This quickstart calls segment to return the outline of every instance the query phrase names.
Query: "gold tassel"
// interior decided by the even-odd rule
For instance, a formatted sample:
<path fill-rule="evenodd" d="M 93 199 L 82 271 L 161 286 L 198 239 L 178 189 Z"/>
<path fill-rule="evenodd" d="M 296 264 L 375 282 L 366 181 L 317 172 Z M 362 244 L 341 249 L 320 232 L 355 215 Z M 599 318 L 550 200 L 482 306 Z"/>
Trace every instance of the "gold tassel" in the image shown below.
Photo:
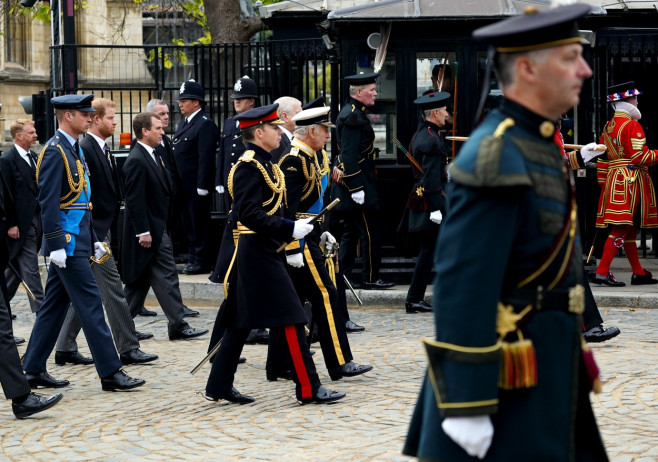
<path fill-rule="evenodd" d="M 499 387 L 508 390 L 530 388 L 537 385 L 537 370 L 536 355 L 533 343 L 530 339 L 524 339 L 520 330 L 517 330 L 518 340 L 513 342 L 502 342 L 501 355 L 501 362 L 499 380 Z"/>

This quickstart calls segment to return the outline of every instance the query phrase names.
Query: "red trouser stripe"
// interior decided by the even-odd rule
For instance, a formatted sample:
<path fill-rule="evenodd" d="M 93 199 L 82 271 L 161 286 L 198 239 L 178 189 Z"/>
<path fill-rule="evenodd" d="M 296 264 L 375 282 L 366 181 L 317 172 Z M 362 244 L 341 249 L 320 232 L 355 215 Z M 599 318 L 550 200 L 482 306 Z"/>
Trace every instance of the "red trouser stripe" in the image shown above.
<path fill-rule="evenodd" d="M 291 325 L 289 326 L 285 326 L 284 329 L 288 346 L 292 359 L 294 368 L 300 384 L 301 390 L 301 398 L 312 398 L 313 395 L 308 375 L 302 355 L 300 350 L 296 327 Z"/>

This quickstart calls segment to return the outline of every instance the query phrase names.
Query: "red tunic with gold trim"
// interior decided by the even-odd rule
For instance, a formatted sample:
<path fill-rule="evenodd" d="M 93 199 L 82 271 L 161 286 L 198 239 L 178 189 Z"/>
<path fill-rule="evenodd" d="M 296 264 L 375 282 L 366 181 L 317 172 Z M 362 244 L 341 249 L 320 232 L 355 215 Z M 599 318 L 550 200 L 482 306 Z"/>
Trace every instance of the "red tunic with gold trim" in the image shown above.
<path fill-rule="evenodd" d="M 596 227 L 604 227 L 608 225 L 638 225 L 643 228 L 651 228 L 658 227 L 658 220 L 655 190 L 647 168 L 658 162 L 658 152 L 649 149 L 646 145 L 646 138 L 641 125 L 625 112 L 616 112 L 611 120 L 606 124 L 599 142 L 607 146 L 607 160 L 597 160 L 597 179 L 602 188 L 596 221 Z"/>

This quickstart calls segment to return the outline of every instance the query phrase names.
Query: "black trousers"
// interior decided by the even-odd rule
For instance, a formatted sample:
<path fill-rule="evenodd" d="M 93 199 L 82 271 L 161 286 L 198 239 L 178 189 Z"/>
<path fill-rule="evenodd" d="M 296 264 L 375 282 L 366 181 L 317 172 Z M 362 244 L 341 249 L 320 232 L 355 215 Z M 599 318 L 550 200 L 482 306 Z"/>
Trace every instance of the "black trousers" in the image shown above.
<path fill-rule="evenodd" d="M 321 384 L 307 343 L 303 324 L 278 327 L 270 327 L 270 341 L 283 342 L 287 345 L 287 353 L 293 365 L 293 376 L 296 386 L 296 396 L 298 400 L 313 398 Z M 220 346 L 213 363 L 206 387 L 206 394 L 212 397 L 220 397 L 230 392 L 233 385 L 235 375 L 242 350 L 250 329 L 244 329 L 228 327 L 223 336 Z"/>
<path fill-rule="evenodd" d="M 438 227 L 436 231 L 425 231 L 414 233 L 414 237 L 419 243 L 420 249 L 412 277 L 411 283 L 406 298 L 406 302 L 418 302 L 424 299 L 427 286 L 432 281 L 432 266 L 434 259 L 434 254 L 438 233 Z"/>
<path fill-rule="evenodd" d="M 584 332 L 589 330 L 602 324 L 603 320 L 601 316 L 591 290 L 589 282 L 585 277 L 584 283 L 585 295 L 585 305 L 583 315 L 583 328 Z"/>
<path fill-rule="evenodd" d="M 356 256 L 357 242 L 360 242 L 361 254 L 363 265 L 362 282 L 373 282 L 379 279 L 379 272 L 381 265 L 381 220 L 379 211 L 369 210 L 357 210 L 353 211 L 343 212 L 344 224 L 343 231 L 340 242 L 339 258 L 341 267 L 344 274 L 351 279 Z"/>
<path fill-rule="evenodd" d="M 185 193 L 184 200 L 184 206 L 181 213 L 181 219 L 187 240 L 188 254 L 188 263 L 197 264 L 203 267 L 210 266 L 216 256 L 210 254 L 208 243 L 208 233 L 210 228 L 211 216 L 211 193 L 205 196 L 200 196 L 195 192 L 190 194 Z"/>
<path fill-rule="evenodd" d="M 311 304 L 313 323 L 318 327 L 318 336 L 326 365 L 328 369 L 333 369 L 350 362 L 353 358 L 348 339 L 337 290 L 333 284 L 326 266 L 324 257 L 316 240 L 306 240 L 304 248 L 304 265 L 300 268 L 289 267 L 290 276 L 302 303 L 308 300 Z M 278 344 L 270 338 L 268 349 L 267 370 L 291 370 L 290 364 L 282 361 L 286 356 L 284 352 L 286 347 L 283 343 Z"/>

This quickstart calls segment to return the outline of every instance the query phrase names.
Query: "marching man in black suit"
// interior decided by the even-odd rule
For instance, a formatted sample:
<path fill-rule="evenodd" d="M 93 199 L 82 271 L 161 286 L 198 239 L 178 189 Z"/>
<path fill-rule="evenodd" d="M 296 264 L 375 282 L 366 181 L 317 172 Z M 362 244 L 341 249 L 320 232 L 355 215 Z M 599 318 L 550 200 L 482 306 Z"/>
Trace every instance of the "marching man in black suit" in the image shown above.
<path fill-rule="evenodd" d="M 183 198 L 182 219 L 188 243 L 188 262 L 183 268 L 184 274 L 200 274 L 210 269 L 214 257 L 210 255 L 207 241 L 211 215 L 211 196 L 215 175 L 215 160 L 218 138 L 218 127 L 206 114 L 203 109 L 205 104 L 203 87 L 191 79 L 180 85 L 179 106 L 183 118 L 174 136 L 173 143 L 174 156 L 183 185 L 182 194 Z"/>
<path fill-rule="evenodd" d="M 227 301 L 225 309 L 220 311 L 216 323 L 221 323 L 226 329 L 211 369 L 206 388 L 206 399 L 213 401 L 223 400 L 243 404 L 254 402 L 254 398 L 242 394 L 233 387 L 234 377 L 244 343 L 251 329 L 270 327 L 270 336 L 286 346 L 286 357 L 293 363 L 292 377 L 296 385 L 296 398 L 302 403 L 327 403 L 343 398 L 346 394 L 331 391 L 321 385 L 306 339 L 305 328 L 306 318 L 303 308 L 285 267 L 284 254 L 276 252 L 281 243 L 304 237 L 314 228 L 305 220 L 291 220 L 282 218 L 282 205 L 285 192 L 285 178 L 277 165 L 271 163 L 270 151 L 279 145 L 281 132 L 276 125 L 281 123 L 277 115 L 278 104 L 273 104 L 245 112 L 237 116 L 247 149 L 229 175 L 227 187 L 233 198 L 233 208 L 236 220 L 235 228 L 239 235 L 234 254 L 234 266 L 230 273 Z M 258 281 L 258 290 L 254 290 L 254 281 Z"/>
<path fill-rule="evenodd" d="M 154 113 L 140 113 L 133 119 L 133 129 L 138 142 L 131 151 L 122 169 L 123 173 L 125 193 L 125 213 L 121 243 L 121 275 L 125 284 L 124 292 L 132 313 L 136 315 L 142 305 L 148 291 L 151 286 L 169 322 L 168 331 L 170 340 L 187 339 L 205 334 L 209 330 L 191 328 L 183 318 L 184 312 L 177 273 L 167 226 L 171 211 L 171 202 L 173 190 L 171 177 L 155 148 L 160 144 L 164 133 L 160 117 Z"/>
<path fill-rule="evenodd" d="M 12 409 L 16 417 L 21 419 L 45 410 L 57 404 L 62 398 L 62 393 L 57 393 L 49 397 L 45 397 L 31 392 L 31 387 L 23 372 L 18 351 L 14 340 L 10 315 L 4 297 L 0 297 L 0 381 L 5 397 L 12 400 Z M 0 270 L 4 270 L 7 262 L 7 251 L 5 234 L 6 230 L 5 222 L 7 218 L 3 204 L 4 200 L 2 188 L 0 188 Z"/>
<path fill-rule="evenodd" d="M 128 376 L 121 368 L 122 364 L 114 346 L 109 328 L 105 322 L 101 296 L 89 262 L 91 255 L 98 259 L 105 255 L 106 249 L 98 239 L 91 225 L 91 187 L 84 155 L 78 144 L 77 138 L 88 131 L 91 121 L 93 95 L 64 95 L 52 99 L 59 127 L 54 137 L 47 142 L 38 159 L 36 176 L 38 185 L 44 235 L 43 253 L 50 256 L 50 264 L 44 302 L 37 316 L 24 358 L 23 367 L 31 387 L 64 387 L 70 383 L 66 380 L 56 380 L 46 372 L 46 362 L 54 347 L 70 302 L 80 319 L 103 389 L 107 391 L 131 389 L 143 385 L 146 381 Z"/>
<path fill-rule="evenodd" d="M 110 247 L 112 233 L 119 215 L 121 196 L 121 183 L 118 175 L 117 164 L 105 140 L 113 135 L 117 123 L 115 119 L 115 103 L 105 98 L 95 98 L 91 106 L 95 110 L 90 130 L 80 142 L 89 171 L 89 176 L 94 188 L 92 197 L 94 206 L 92 210 L 93 228 L 97 236 Z M 143 363 L 156 360 L 159 356 L 142 352 L 129 306 L 125 298 L 122 284 L 113 256 L 109 255 L 107 260 L 100 262 L 92 262 L 91 268 L 98 285 L 116 346 L 123 364 Z M 56 364 L 64 364 L 69 361 L 74 364 L 87 363 L 77 349 L 76 339 L 81 327 L 80 322 L 74 310 L 70 309 L 59 337 L 55 358 Z"/>
<path fill-rule="evenodd" d="M 42 230 L 36 178 L 36 154 L 29 149 L 38 140 L 33 121 L 26 119 L 18 119 L 11 124 L 10 132 L 15 144 L 0 157 L 0 167 L 4 188 L 7 234 L 7 244 L 9 251 L 9 259 L 36 299 L 29 298 L 31 311 L 36 313 L 42 305 L 44 293 L 38 266 L 38 252 L 41 246 Z M 20 283 L 18 276 L 12 270 L 5 270 L 9 299 L 13 298 Z"/>

